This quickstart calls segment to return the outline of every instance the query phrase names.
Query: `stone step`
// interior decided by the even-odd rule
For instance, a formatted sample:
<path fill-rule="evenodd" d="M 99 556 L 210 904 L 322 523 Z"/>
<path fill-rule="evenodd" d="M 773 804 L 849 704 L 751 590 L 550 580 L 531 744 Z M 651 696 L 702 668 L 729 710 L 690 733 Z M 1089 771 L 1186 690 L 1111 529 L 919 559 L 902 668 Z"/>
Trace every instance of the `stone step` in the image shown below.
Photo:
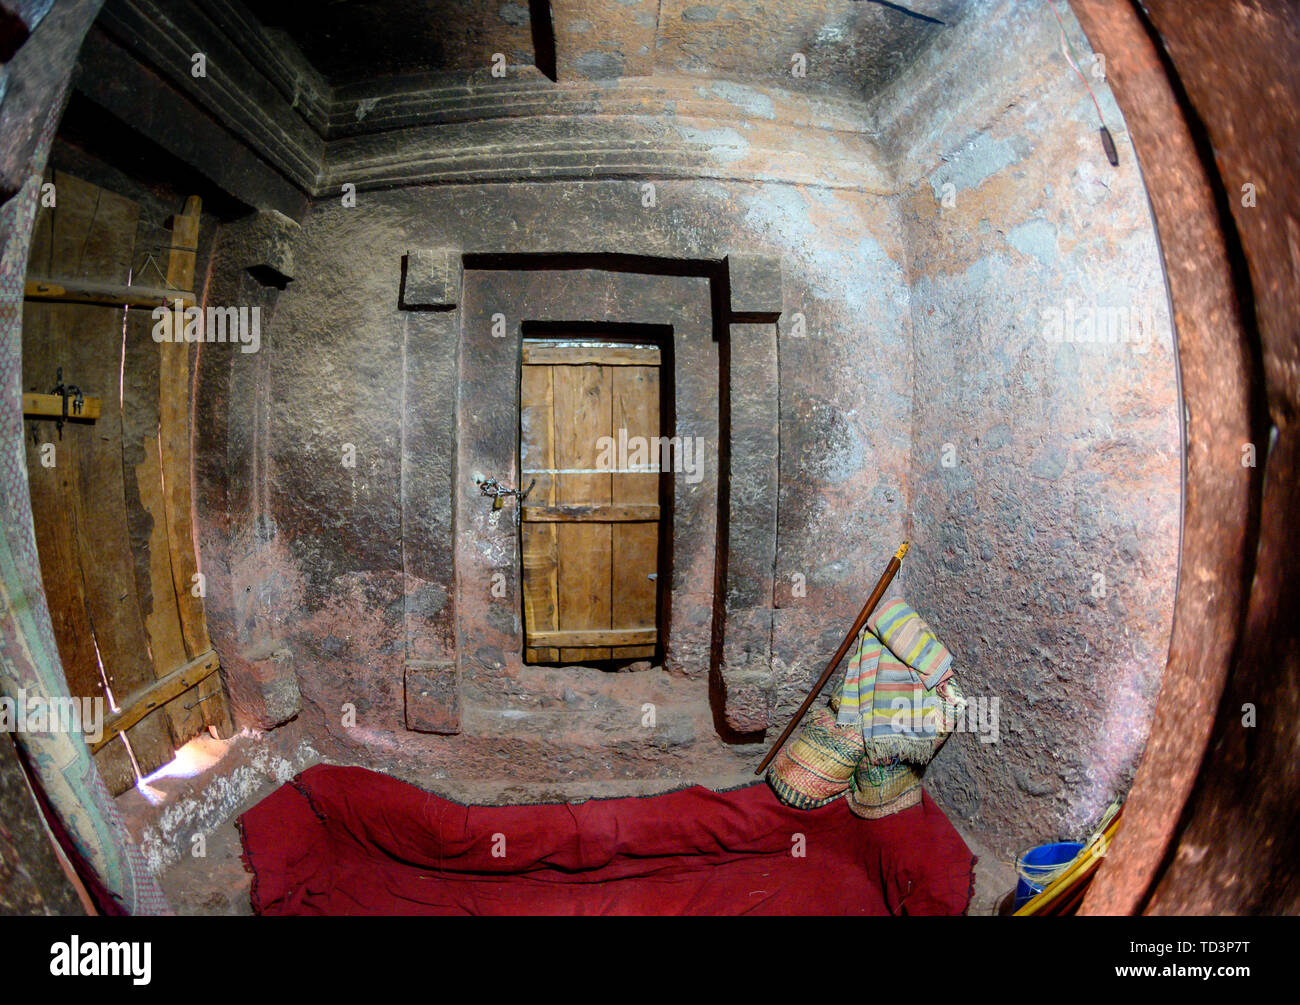
<path fill-rule="evenodd" d="M 558 708 L 525 708 L 472 704 L 463 705 L 461 718 L 462 734 L 467 737 L 496 738 L 506 736 L 532 742 L 543 742 L 553 746 L 606 747 L 616 744 L 650 745 L 658 749 L 689 747 L 713 740 L 711 716 L 708 708 L 697 703 L 654 705 L 653 709 L 605 700 L 591 705 L 568 705 Z"/>
<path fill-rule="evenodd" d="M 493 780 L 424 782 L 421 787 L 458 803 L 470 805 L 503 805 L 561 803 L 580 803 L 592 799 L 606 799 L 640 797 L 674 791 L 694 785 L 720 791 L 760 782 L 750 771 L 743 770 L 663 779 L 630 779 L 528 782 L 504 779 Z"/>
<path fill-rule="evenodd" d="M 410 735 L 371 734 L 369 745 L 377 768 L 426 786 L 454 778 L 504 784 L 614 781 L 623 779 L 672 780 L 679 784 L 684 780 L 743 773 L 758 764 L 766 745 L 727 745 L 716 734 L 710 711 L 699 704 L 657 706 L 654 727 L 642 726 L 641 710 L 617 704 L 584 709 L 503 709 L 498 706 L 467 705 L 462 708 L 462 732 L 456 736 L 432 737 L 418 751 L 409 748 Z"/>

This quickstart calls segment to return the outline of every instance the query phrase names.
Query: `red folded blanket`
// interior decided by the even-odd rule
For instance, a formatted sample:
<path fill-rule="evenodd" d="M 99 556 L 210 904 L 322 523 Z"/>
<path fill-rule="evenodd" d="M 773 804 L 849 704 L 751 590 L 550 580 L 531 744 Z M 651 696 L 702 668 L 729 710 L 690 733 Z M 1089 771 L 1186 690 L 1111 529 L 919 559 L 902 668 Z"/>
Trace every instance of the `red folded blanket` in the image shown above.
<path fill-rule="evenodd" d="M 968 905 L 974 860 L 964 842 L 928 795 L 918 806 L 877 821 L 855 818 L 842 799 L 814 811 L 797 811 L 780 804 L 763 782 L 721 794 L 698 786 L 658 796 L 588 801 L 577 805 L 463 806 L 362 767 L 311 767 L 240 817 L 246 867 L 253 874 L 252 905 L 260 915 L 459 914 L 469 915 L 606 914 L 730 915 L 735 914 L 927 915 L 963 913 Z"/>

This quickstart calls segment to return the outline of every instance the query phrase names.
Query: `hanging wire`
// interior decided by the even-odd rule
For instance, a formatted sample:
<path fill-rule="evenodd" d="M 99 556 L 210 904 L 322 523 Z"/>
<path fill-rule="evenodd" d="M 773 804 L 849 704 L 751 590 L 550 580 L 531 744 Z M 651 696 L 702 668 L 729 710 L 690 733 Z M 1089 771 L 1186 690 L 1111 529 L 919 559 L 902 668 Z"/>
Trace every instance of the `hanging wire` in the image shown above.
<path fill-rule="evenodd" d="M 1062 52 L 1067 62 L 1082 81 L 1096 109 L 1100 124 L 1100 132 L 1104 149 L 1112 166 L 1118 166 L 1118 155 L 1099 102 L 1086 77 L 1078 66 L 1062 20 L 1053 0 L 1046 0 L 1059 26 Z"/>
<path fill-rule="evenodd" d="M 1079 68 L 1073 55 L 1073 49 L 1066 34 L 1064 24 L 1055 5 L 1052 0 L 1048 0 L 1048 4 L 1052 11 L 1059 25 L 1063 54 L 1069 64 L 1084 84 L 1096 108 L 1101 125 L 1106 125 L 1099 103 L 1086 78 Z"/>

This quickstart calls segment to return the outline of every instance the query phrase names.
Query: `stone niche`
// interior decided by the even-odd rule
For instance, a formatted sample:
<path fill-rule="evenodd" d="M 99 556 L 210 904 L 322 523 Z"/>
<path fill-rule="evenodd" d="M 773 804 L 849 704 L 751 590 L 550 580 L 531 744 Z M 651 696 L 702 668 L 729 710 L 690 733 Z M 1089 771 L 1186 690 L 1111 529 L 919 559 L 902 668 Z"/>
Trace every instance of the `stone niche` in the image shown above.
<path fill-rule="evenodd" d="M 479 489 L 475 474 L 519 486 L 521 339 L 533 332 L 626 331 L 659 344 L 670 394 L 662 420 L 663 435 L 702 438 L 706 452 L 699 480 L 672 477 L 670 512 L 664 516 L 659 625 L 664 670 L 706 686 L 718 731 L 725 739 L 753 739 L 767 728 L 771 697 L 772 578 L 775 560 L 778 444 L 777 329 L 782 287 L 779 260 L 751 255 L 717 262 L 644 259 L 618 255 L 466 256 L 442 249 L 410 251 L 404 262 L 402 306 L 410 312 L 455 312 L 456 321 L 440 318 L 407 327 L 402 497 L 407 650 L 405 694 L 407 729 L 446 734 L 460 732 L 463 694 L 485 699 L 519 682 L 524 646 L 518 505 L 512 499 L 496 510 Z M 421 368 L 421 339 L 457 339 L 454 407 L 428 400 L 433 385 Z M 422 443 L 454 443 L 450 520 L 430 514 L 429 498 L 444 486 L 420 457 Z M 455 528 L 449 556 L 447 525 Z"/>

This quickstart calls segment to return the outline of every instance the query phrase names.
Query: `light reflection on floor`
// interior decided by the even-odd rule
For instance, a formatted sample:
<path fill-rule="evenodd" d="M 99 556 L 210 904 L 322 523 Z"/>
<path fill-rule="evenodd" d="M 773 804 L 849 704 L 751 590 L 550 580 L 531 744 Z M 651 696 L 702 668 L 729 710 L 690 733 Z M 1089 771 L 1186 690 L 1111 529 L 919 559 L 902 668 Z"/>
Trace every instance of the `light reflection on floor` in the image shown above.
<path fill-rule="evenodd" d="M 136 789 L 152 806 L 157 806 L 166 800 L 175 787 L 162 784 L 168 779 L 188 779 L 193 778 L 215 766 L 225 755 L 229 749 L 229 742 L 217 739 L 207 734 L 201 734 L 178 749 L 173 759 L 137 782 Z"/>

